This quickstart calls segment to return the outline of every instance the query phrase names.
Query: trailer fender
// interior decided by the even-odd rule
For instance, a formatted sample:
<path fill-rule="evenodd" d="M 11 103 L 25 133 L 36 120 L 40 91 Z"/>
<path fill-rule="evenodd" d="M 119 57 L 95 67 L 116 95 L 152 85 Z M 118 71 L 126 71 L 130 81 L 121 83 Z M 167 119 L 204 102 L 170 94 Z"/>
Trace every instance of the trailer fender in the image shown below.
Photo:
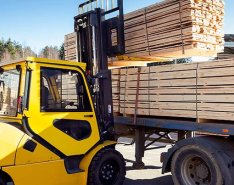
<path fill-rule="evenodd" d="M 171 164 L 172 158 L 176 151 L 181 148 L 185 146 L 191 145 L 195 145 L 208 149 L 210 152 L 215 158 L 220 167 L 220 169 L 225 180 L 225 184 L 229 184 L 228 185 L 233 183 L 232 174 L 234 174 L 234 140 L 216 136 L 206 136 L 202 137 L 193 138 L 182 140 L 177 143 L 173 147 L 169 149 L 167 153 L 162 154 L 163 162 L 162 172 L 163 174 L 171 171 Z"/>

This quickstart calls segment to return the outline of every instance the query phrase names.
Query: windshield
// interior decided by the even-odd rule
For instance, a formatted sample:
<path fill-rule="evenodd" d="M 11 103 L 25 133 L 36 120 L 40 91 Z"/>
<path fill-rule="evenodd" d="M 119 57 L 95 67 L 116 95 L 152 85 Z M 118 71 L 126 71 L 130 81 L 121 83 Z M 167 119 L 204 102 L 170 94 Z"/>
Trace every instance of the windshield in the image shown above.
<path fill-rule="evenodd" d="M 18 94 L 19 86 L 20 72 L 16 70 L 11 70 L 7 71 L 4 71 L 0 76 L 0 115 L 9 116 L 16 116 L 17 112 L 17 108 Z"/>

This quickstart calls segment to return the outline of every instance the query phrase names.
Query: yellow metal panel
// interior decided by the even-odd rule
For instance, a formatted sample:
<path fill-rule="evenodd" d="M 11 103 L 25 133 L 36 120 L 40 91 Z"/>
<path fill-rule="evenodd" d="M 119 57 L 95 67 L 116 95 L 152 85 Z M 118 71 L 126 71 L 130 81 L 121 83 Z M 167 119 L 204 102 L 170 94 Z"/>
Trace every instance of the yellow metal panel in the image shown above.
<path fill-rule="evenodd" d="M 20 141 L 24 135 L 24 133 L 18 129 L 13 126 L 9 125 L 5 123 L 0 123 L 0 148 L 1 146 L 0 155 L 0 166 L 13 165 L 14 165 L 15 155 L 16 150 L 18 145 Z"/>
<path fill-rule="evenodd" d="M 94 157 L 99 151 L 107 146 L 116 144 L 116 142 L 110 141 L 106 141 L 102 144 L 101 144 L 96 147 L 84 157 L 80 164 L 80 168 L 85 171 L 84 172 L 72 174 L 67 174 L 64 164 L 64 160 L 61 160 L 46 162 L 31 164 L 6 167 L 2 168 L 2 170 L 9 174 L 12 178 L 14 182 L 14 184 L 19 185 L 27 185 L 29 184 L 38 185 L 86 185 L 87 183 L 88 173 L 89 167 L 91 162 Z"/>
<path fill-rule="evenodd" d="M 86 172 L 77 173 L 73 174 L 68 174 L 66 171 L 63 160 L 60 160 L 56 161 L 39 163 L 24 165 L 14 166 L 8 167 L 4 167 L 2 170 L 9 174 L 12 178 L 14 182 L 15 185 L 86 185 L 86 176 L 87 178 Z"/>
<path fill-rule="evenodd" d="M 99 151 L 107 146 L 116 144 L 116 142 L 110 141 L 105 141 L 104 143 L 99 145 L 96 147 L 84 157 L 80 164 L 80 168 L 85 171 L 81 173 L 71 174 L 67 174 L 66 169 L 65 171 L 64 161 L 62 160 L 47 162 L 38 163 L 26 165 L 21 165 L 8 167 L 4 167 L 2 170 L 9 174 L 12 178 L 15 184 L 18 185 L 31 185 L 29 184 L 38 185 L 87 185 L 88 170 L 91 162 L 94 157 Z"/>
<path fill-rule="evenodd" d="M 65 66 L 77 66 L 81 67 L 85 72 L 86 66 L 86 64 L 85 63 L 70 61 L 59 60 L 55 60 L 43 58 L 28 57 L 27 60 L 28 61 L 36 62 L 40 63 L 44 63 L 43 65 L 47 64 L 58 65 L 63 65 L 63 69 L 64 67 Z"/>
<path fill-rule="evenodd" d="M 40 68 L 41 66 L 45 67 L 64 68 L 64 66 L 57 66 L 49 64 L 44 64 L 42 65 L 40 64 L 33 63 L 28 66 L 33 69 L 32 76 L 32 81 L 30 91 L 29 111 L 23 111 L 28 118 L 29 124 L 32 130 L 38 135 L 39 135 L 48 142 L 63 153 L 68 156 L 85 154 L 86 152 L 100 140 L 100 137 L 93 105 L 92 106 L 92 112 L 49 112 L 40 112 L 40 96 Z M 90 137 L 81 141 L 78 141 L 71 137 L 66 134 L 53 126 L 53 121 L 57 119 L 61 119 L 80 120 L 88 121 L 91 125 L 92 132 Z M 79 70 L 78 68 L 70 67 L 66 67 L 66 69 L 75 70 Z M 88 114 L 89 115 L 93 115 L 93 117 L 83 117 Z M 90 102 L 93 101 L 89 93 L 89 98 Z M 85 84 L 87 90 L 88 89 L 87 84 Z"/>
<path fill-rule="evenodd" d="M 18 147 L 16 155 L 15 165 L 29 164 L 32 163 L 45 162 L 50 161 L 59 160 L 59 157 L 49 150 L 43 146 L 39 143 L 35 141 L 27 135 L 25 135 L 21 141 Z M 37 145 L 34 151 L 32 152 L 29 151 L 24 149 L 23 147 L 24 145 L 28 140 L 33 140 Z"/>

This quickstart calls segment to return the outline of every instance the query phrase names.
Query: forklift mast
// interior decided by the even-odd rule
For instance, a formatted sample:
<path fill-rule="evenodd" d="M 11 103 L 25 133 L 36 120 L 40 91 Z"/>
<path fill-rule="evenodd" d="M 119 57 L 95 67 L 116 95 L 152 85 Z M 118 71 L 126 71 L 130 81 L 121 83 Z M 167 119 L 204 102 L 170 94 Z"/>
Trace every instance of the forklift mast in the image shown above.
<path fill-rule="evenodd" d="M 108 68 L 108 57 L 114 57 L 125 53 L 124 23 L 123 4 L 123 0 L 90 0 L 79 5 L 79 14 L 74 18 L 75 22 L 74 27 L 77 34 L 77 57 L 78 62 L 83 62 L 87 64 L 86 74 L 87 78 L 93 98 L 101 134 L 101 135 L 107 139 L 113 139 L 113 114 L 112 91 L 111 72 Z"/>

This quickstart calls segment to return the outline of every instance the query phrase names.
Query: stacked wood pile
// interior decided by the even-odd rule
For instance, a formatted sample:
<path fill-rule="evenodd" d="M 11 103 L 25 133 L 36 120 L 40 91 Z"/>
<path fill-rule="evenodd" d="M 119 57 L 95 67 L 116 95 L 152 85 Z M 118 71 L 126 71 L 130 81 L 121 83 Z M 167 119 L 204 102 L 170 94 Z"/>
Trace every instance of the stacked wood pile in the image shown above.
<path fill-rule="evenodd" d="M 197 74 L 197 103 L 197 113 L 198 118 L 214 119 L 221 120 L 234 120 L 234 59 L 233 59 L 221 62 L 203 63 L 198 65 Z"/>
<path fill-rule="evenodd" d="M 124 68 L 120 70 L 120 107 L 115 103 L 115 110 L 124 115 L 134 115 L 171 117 L 192 118 L 199 120 L 207 119 L 218 120 L 225 120 L 234 121 L 234 59 L 209 62 L 184 64 L 180 64 L 160 66 L 129 68 Z"/>
<path fill-rule="evenodd" d="M 225 34 L 224 38 L 225 40 L 225 42 L 234 42 L 234 34 Z"/>
<path fill-rule="evenodd" d="M 234 34 L 225 34 L 225 46 L 224 51 L 223 53 L 219 53 L 218 55 L 218 59 L 225 59 L 234 58 Z"/>
<path fill-rule="evenodd" d="M 234 54 L 223 53 L 219 53 L 218 55 L 218 59 L 225 59 L 234 58 Z"/>
<path fill-rule="evenodd" d="M 67 35 L 65 35 L 64 49 L 65 51 L 65 60 L 76 61 L 77 57 L 77 42 L 76 44 L 77 40 L 76 33 L 74 32 L 72 33 L 71 33 Z"/>
<path fill-rule="evenodd" d="M 112 72 L 112 90 L 113 106 L 114 112 L 119 113 L 120 111 L 120 69 L 113 69 Z"/>
<path fill-rule="evenodd" d="M 142 9 L 130 13 L 125 15 L 125 29 L 126 53 L 130 56 L 176 57 L 203 56 L 213 56 L 222 51 L 224 42 L 224 36 L 222 32 L 224 15 L 224 0 L 166 0 L 164 1 Z"/>

